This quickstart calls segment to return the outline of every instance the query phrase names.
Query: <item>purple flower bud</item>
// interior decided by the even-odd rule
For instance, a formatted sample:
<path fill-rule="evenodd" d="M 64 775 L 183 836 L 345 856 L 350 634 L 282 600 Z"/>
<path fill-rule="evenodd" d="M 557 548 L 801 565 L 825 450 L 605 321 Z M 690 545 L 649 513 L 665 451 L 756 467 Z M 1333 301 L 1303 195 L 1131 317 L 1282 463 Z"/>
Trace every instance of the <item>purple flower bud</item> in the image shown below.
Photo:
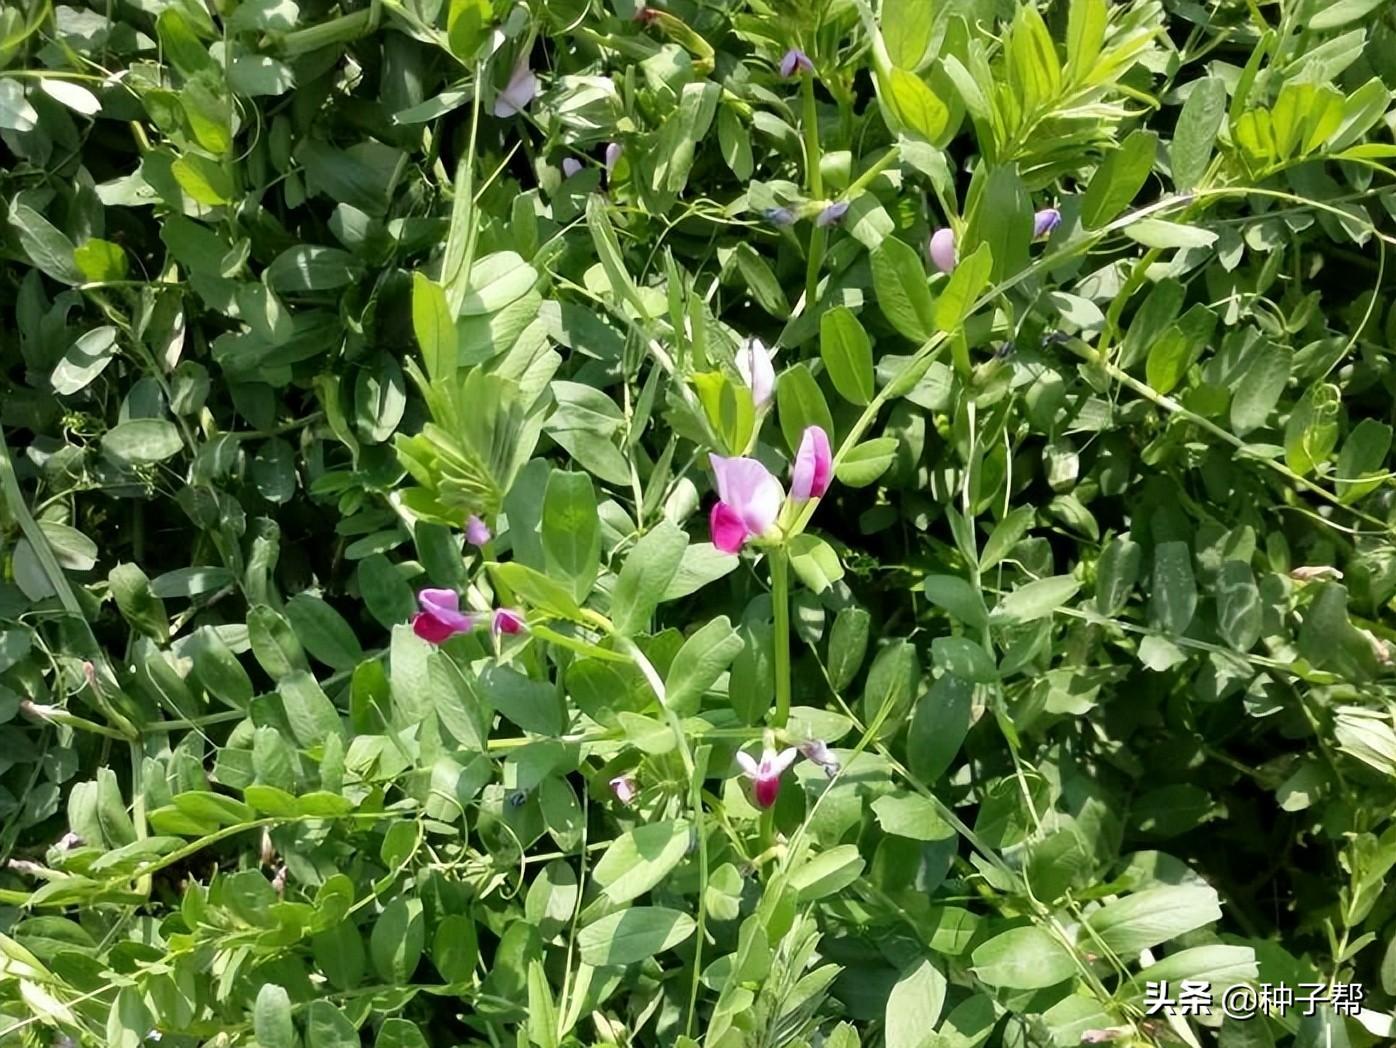
<path fill-rule="evenodd" d="M 515 69 L 506 86 L 496 97 L 492 113 L 497 117 L 505 118 L 521 112 L 530 104 L 537 91 L 538 81 L 525 62 Z"/>
<path fill-rule="evenodd" d="M 845 201 L 832 202 L 824 208 L 815 219 L 815 226 L 820 227 L 827 227 L 836 223 L 842 218 L 849 208 L 849 202 Z"/>
<path fill-rule="evenodd" d="M 1061 214 L 1057 208 L 1048 208 L 1036 212 L 1034 219 L 1033 238 L 1040 238 L 1048 235 L 1061 223 Z"/>
<path fill-rule="evenodd" d="M 632 804 L 638 795 L 638 788 L 634 779 L 629 776 L 619 776 L 609 780 L 609 785 L 617 799 L 622 805 L 628 806 Z"/>
<path fill-rule="evenodd" d="M 802 744 L 799 748 L 801 755 L 811 762 L 821 767 L 827 777 L 832 778 L 837 774 L 840 768 L 840 763 L 838 759 L 828 748 L 825 742 L 814 738 Z"/>
<path fill-rule="evenodd" d="M 606 145 L 604 156 L 605 167 L 608 174 L 612 172 L 622 155 L 623 151 L 623 146 L 618 142 L 611 142 Z"/>
<path fill-rule="evenodd" d="M 941 272 L 946 273 L 952 272 L 958 262 L 955 233 L 952 228 L 946 227 L 937 230 L 932 234 L 929 244 L 929 255 L 932 262 Z"/>
<path fill-rule="evenodd" d="M 813 63 L 805 53 L 798 48 L 790 48 L 782 58 L 780 64 L 780 72 L 782 77 L 789 78 L 798 73 L 814 73 Z"/>
<path fill-rule="evenodd" d="M 479 516 L 472 514 L 468 518 L 466 524 L 466 539 L 472 545 L 479 548 L 491 541 L 492 534 L 489 528 Z"/>
<path fill-rule="evenodd" d="M 561 168 L 565 178 L 570 178 L 581 172 L 583 166 L 581 162 L 573 157 L 567 157 L 562 161 Z"/>
<path fill-rule="evenodd" d="M 796 219 L 794 212 L 790 208 L 782 207 L 767 208 L 763 213 L 764 217 L 772 224 L 779 227 L 787 227 L 793 225 Z"/>

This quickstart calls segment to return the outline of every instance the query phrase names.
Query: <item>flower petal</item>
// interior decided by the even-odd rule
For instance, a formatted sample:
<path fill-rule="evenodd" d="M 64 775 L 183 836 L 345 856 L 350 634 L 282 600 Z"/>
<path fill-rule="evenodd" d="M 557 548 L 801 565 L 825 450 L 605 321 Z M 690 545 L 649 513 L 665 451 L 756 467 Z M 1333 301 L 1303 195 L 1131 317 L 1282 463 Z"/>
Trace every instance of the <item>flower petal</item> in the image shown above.
<path fill-rule="evenodd" d="M 455 590 L 427 588 L 420 591 L 418 595 L 418 602 L 423 612 L 454 631 L 459 632 L 467 631 L 474 627 L 470 616 L 459 612 L 459 595 Z"/>
<path fill-rule="evenodd" d="M 526 626 L 526 621 L 520 613 L 512 609 L 500 608 L 494 612 L 492 622 L 492 630 L 496 635 L 501 634 L 515 635 L 523 631 Z"/>
<path fill-rule="evenodd" d="M 778 776 L 788 769 L 799 754 L 798 748 L 791 747 L 771 756 L 770 765 L 774 774 Z"/>
<path fill-rule="evenodd" d="M 754 779 L 757 777 L 759 768 L 758 763 L 750 754 L 739 750 L 734 757 L 736 761 L 746 776 Z"/>
<path fill-rule="evenodd" d="M 414 633 L 419 637 L 433 644 L 440 644 L 461 631 L 454 628 L 427 612 L 418 612 L 410 622 Z"/>
<path fill-rule="evenodd" d="M 713 467 L 720 500 L 736 511 L 750 535 L 761 536 L 775 524 L 784 498 L 784 491 L 779 481 L 757 460 L 744 457 L 725 458 L 711 454 L 710 459 Z"/>
<path fill-rule="evenodd" d="M 745 340 L 739 348 L 736 355 L 736 367 L 743 380 L 752 392 L 753 401 L 758 408 L 765 405 L 770 399 L 775 385 L 775 373 L 770 353 L 760 339 L 750 338 Z"/>
<path fill-rule="evenodd" d="M 791 498 L 798 501 L 821 497 L 828 490 L 832 466 L 832 457 L 829 438 L 821 426 L 809 426 L 804 432 L 792 469 Z"/>
<path fill-rule="evenodd" d="M 710 515 L 710 531 L 713 545 L 724 552 L 736 554 L 748 538 L 747 529 L 736 511 L 725 503 L 719 502 L 714 505 Z"/>
<path fill-rule="evenodd" d="M 958 260 L 954 230 L 947 227 L 936 230 L 930 238 L 929 252 L 931 260 L 941 272 L 948 273 L 954 269 Z"/>
<path fill-rule="evenodd" d="M 536 76 L 526 67 L 521 66 L 514 72 L 505 88 L 497 95 L 493 110 L 495 117 L 508 117 L 520 112 L 529 105 L 537 92 L 538 82 Z"/>
<path fill-rule="evenodd" d="M 772 807 L 776 801 L 780 786 L 779 776 L 756 779 L 753 789 L 754 800 L 759 808 L 766 809 Z"/>

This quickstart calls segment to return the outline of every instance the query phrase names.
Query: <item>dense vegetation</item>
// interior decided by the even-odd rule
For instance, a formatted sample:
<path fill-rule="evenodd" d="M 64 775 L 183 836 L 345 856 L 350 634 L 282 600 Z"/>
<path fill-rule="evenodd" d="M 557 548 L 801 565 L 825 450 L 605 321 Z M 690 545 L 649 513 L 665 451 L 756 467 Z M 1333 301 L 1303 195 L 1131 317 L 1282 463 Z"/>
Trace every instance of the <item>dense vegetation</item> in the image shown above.
<path fill-rule="evenodd" d="M 1396 8 L 1385 0 L 671 0 L 120 0 L 71 6 L 2 0 L 0 26 L 0 1045 L 449 1048 L 466 1045 L 949 1048 L 1120 1045 L 1345 1048 L 1391 1038 L 1396 1001 L 1396 497 L 1391 458 L 1396 320 L 1386 254 L 1396 232 Z M 1315 983 L 1332 1001 L 1244 1020 L 1221 1014 L 1225 989 Z M 1147 984 L 1205 980 L 1218 997 L 1209 1015 L 1150 1013 Z"/>

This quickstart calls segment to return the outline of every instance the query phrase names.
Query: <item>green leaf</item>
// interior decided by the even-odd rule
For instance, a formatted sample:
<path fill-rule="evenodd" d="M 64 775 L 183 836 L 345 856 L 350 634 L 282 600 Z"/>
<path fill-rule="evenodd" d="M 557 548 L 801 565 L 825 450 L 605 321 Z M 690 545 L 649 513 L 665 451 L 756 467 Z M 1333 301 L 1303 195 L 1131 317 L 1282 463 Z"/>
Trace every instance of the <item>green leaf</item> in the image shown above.
<path fill-rule="evenodd" d="M 1337 2 L 1324 6 L 1308 19 L 1308 28 L 1313 31 L 1320 32 L 1340 27 L 1362 19 L 1381 6 L 1383 0 L 1337 0 Z"/>
<path fill-rule="evenodd" d="M 1030 990 L 1056 985 L 1075 974 L 1076 970 L 1070 953 L 1047 933 L 1036 927 L 1029 926 L 1010 929 L 981 944 L 971 954 L 975 975 L 987 985 L 1000 988 Z"/>
<path fill-rule="evenodd" d="M 799 902 L 807 902 L 833 894 L 848 886 L 858 879 L 864 869 L 865 863 L 856 845 L 845 844 L 833 847 L 816 855 L 793 870 L 789 877 L 789 884 L 798 894 Z"/>
<path fill-rule="evenodd" d="M 713 371 L 695 374 L 691 378 L 709 425 L 721 444 L 720 450 L 729 455 L 740 455 L 746 451 L 756 427 L 756 411 L 751 391 L 724 372 Z"/>
<path fill-rule="evenodd" d="M 161 645 L 169 641 L 169 620 L 162 601 L 151 591 L 149 578 L 136 564 L 124 563 L 114 567 L 108 574 L 108 583 L 113 597 L 121 613 L 131 625 Z"/>
<path fill-rule="evenodd" d="M 847 307 L 839 306 L 825 312 L 820 321 L 820 353 L 835 390 L 849 402 L 859 405 L 867 405 L 875 393 L 873 361 L 870 339 L 855 315 Z"/>
<path fill-rule="evenodd" d="M 1160 249 L 1175 249 L 1211 246 L 1217 239 L 1217 234 L 1199 227 L 1160 219 L 1147 218 L 1130 223 L 1123 232 L 1132 239 L 1148 247 Z"/>
<path fill-rule="evenodd" d="M 278 683 L 278 690 L 289 725 L 296 740 L 305 748 L 320 745 L 329 735 L 340 735 L 344 730 L 337 710 L 310 673 L 299 671 L 285 676 Z"/>
<path fill-rule="evenodd" d="M 942 575 L 928 575 L 923 583 L 924 592 L 930 601 L 948 612 L 953 620 L 976 627 L 982 628 L 988 622 L 988 614 L 980 591 L 958 576 Z"/>
<path fill-rule="evenodd" d="M 1086 922 L 1092 932 L 1091 941 L 1100 941 L 1122 957 L 1132 958 L 1141 952 L 1221 919 L 1222 915 L 1216 891 L 1208 886 L 1169 885 L 1130 894 L 1107 904 L 1090 915 Z"/>
<path fill-rule="evenodd" d="M 472 61 L 486 38 L 493 19 L 492 7 L 488 0 L 451 0 L 448 10 L 447 23 L 447 43 L 453 55 L 465 62 Z"/>
<path fill-rule="evenodd" d="M 1155 548 L 1150 603 L 1150 622 L 1158 628 L 1177 635 L 1183 634 L 1191 623 L 1197 603 L 1197 593 L 1192 567 L 1192 552 L 1182 540 L 1161 543 Z"/>
<path fill-rule="evenodd" d="M 750 290 L 757 304 L 770 315 L 782 319 L 788 317 L 790 310 L 789 302 L 775 273 L 750 244 L 744 241 L 738 244 L 732 253 L 732 260 Z"/>
<path fill-rule="evenodd" d="M 584 600 L 591 590 L 599 571 L 600 557 L 600 525 L 597 509 L 597 500 L 591 479 L 586 473 L 561 471 L 554 468 L 549 477 L 544 498 L 541 537 L 550 575 L 563 575 L 571 578 L 573 594 L 580 600 Z"/>
<path fill-rule="evenodd" d="M 1228 644 L 1238 651 L 1247 652 L 1254 646 L 1261 634 L 1263 615 L 1260 593 L 1249 565 L 1242 560 L 1227 560 L 1221 565 L 1216 584 L 1216 594 L 1218 629 Z"/>
<path fill-rule="evenodd" d="M 410 619 L 417 609 L 417 602 L 411 586 L 400 569 L 381 554 L 375 553 L 359 561 L 357 571 L 358 588 L 365 604 L 376 620 L 386 628 L 391 629 L 393 625 Z"/>
<path fill-rule="evenodd" d="M 259 1048 L 295 1048 L 297 1043 L 289 996 L 281 986 L 271 983 L 264 983 L 257 994 L 253 1018 L 253 1031 Z"/>
<path fill-rule="evenodd" d="M 948 985 L 945 975 L 931 960 L 926 959 L 900 976 L 887 998 L 885 1025 L 885 1048 L 923 1048 L 927 1041 L 927 1032 L 933 1030 L 938 1022 L 945 1002 Z"/>
<path fill-rule="evenodd" d="M 235 708 L 245 709 L 253 696 L 252 682 L 246 671 L 215 627 L 205 626 L 195 632 L 191 646 L 194 676 L 209 694 Z"/>
<path fill-rule="evenodd" d="M 973 685 L 948 672 L 939 677 L 931 687 L 917 702 L 908 731 L 907 742 L 907 760 L 912 772 L 924 783 L 933 783 L 948 771 L 969 730 L 973 713 Z"/>
<path fill-rule="evenodd" d="M 1132 590 L 1138 579 L 1142 558 L 1142 547 L 1127 536 L 1121 535 L 1114 538 L 1103 550 L 1096 567 L 1095 608 L 1102 616 L 1111 617 L 1118 615 L 1125 605 Z"/>
<path fill-rule="evenodd" d="M 503 585 L 523 599 L 526 604 L 550 616 L 581 622 L 585 618 L 580 607 L 566 587 L 544 574 L 514 560 L 507 563 L 488 563 L 486 567 L 497 585 Z"/>
<path fill-rule="evenodd" d="M 843 566 L 835 550 L 825 541 L 805 531 L 792 539 L 788 546 L 790 563 L 796 574 L 809 590 L 816 594 L 820 594 L 844 577 Z"/>
<path fill-rule="evenodd" d="M 1157 145 L 1157 136 L 1150 132 L 1136 129 L 1127 137 L 1114 152 L 1110 153 L 1091 178 L 1084 196 L 1082 207 L 1082 220 L 1086 230 L 1098 229 L 1117 217 L 1131 202 L 1146 182 L 1153 167 Z"/>
<path fill-rule="evenodd" d="M 106 240 L 94 237 L 88 239 L 74 250 L 74 261 L 85 280 L 95 282 L 111 282 L 123 280 L 128 274 L 127 256 L 121 246 Z"/>
<path fill-rule="evenodd" d="M 842 692 L 852 681 L 863 662 L 867 647 L 871 617 L 868 611 L 860 607 L 851 606 L 841 609 L 836 617 L 830 633 L 827 664 L 831 688 L 836 692 Z"/>
<path fill-rule="evenodd" d="M 448 914 L 439 920 L 433 942 L 431 955 L 433 963 L 444 979 L 451 983 L 461 983 L 470 980 L 479 956 L 478 935 L 474 920 L 467 914 Z"/>
<path fill-rule="evenodd" d="M 149 465 L 163 461 L 180 452 L 184 445 L 178 429 L 173 423 L 163 419 L 143 418 L 120 423 L 103 435 L 101 442 L 103 452 L 117 462 L 133 465 Z"/>
<path fill-rule="evenodd" d="M 1304 476 L 1326 463 L 1336 445 L 1339 429 L 1338 420 L 1342 403 L 1341 395 L 1336 387 L 1327 383 L 1312 385 L 1292 410 L 1284 432 L 1285 464 L 1296 474 Z"/>
<path fill-rule="evenodd" d="M 679 569 L 688 540 L 687 533 L 666 519 L 641 538 L 632 549 L 621 570 L 612 595 L 612 622 L 617 632 L 623 636 L 632 635 L 645 629 L 658 603 Z"/>
<path fill-rule="evenodd" d="M 53 370 L 50 380 L 56 393 L 63 395 L 73 395 L 84 389 L 103 372 L 115 357 L 117 346 L 117 328 L 107 325 L 90 330 L 78 337 Z"/>
<path fill-rule="evenodd" d="M 690 635 L 673 659 L 665 679 L 666 704 L 682 717 L 697 714 L 702 695 L 711 688 L 743 648 L 743 641 L 725 616 L 718 616 Z"/>
<path fill-rule="evenodd" d="M 622 911 L 605 916 L 581 929 L 576 938 L 582 963 L 594 966 L 620 966 L 637 964 L 659 953 L 677 946 L 691 936 L 696 926 L 692 918 L 684 913 L 660 907 L 631 907 Z"/>
<path fill-rule="evenodd" d="M 996 625 L 1016 625 L 1032 621 L 1050 615 L 1069 601 L 1081 587 L 1079 581 L 1071 576 L 1054 576 L 1027 583 L 1001 599 L 990 615 L 990 621 Z"/>
<path fill-rule="evenodd" d="M 424 946 L 423 904 L 419 899 L 398 897 L 387 904 L 375 922 L 370 938 L 370 952 L 375 970 L 384 981 L 392 985 L 401 985 L 409 982 L 418 965 Z"/>
<path fill-rule="evenodd" d="M 835 474 L 840 483 L 854 488 L 869 486 L 884 474 L 894 460 L 898 447 L 898 439 L 893 436 L 882 436 L 859 444 L 853 447 L 836 466 Z"/>
<path fill-rule="evenodd" d="M 892 64 L 904 70 L 916 71 L 931 44 L 936 12 L 934 7 L 919 0 L 883 0 L 880 11 L 881 30 Z"/>
<path fill-rule="evenodd" d="M 0 80 L 0 128 L 21 132 L 30 132 L 38 125 L 39 115 L 26 98 L 23 85 L 20 80 L 8 77 Z"/>
<path fill-rule="evenodd" d="M 1191 89 L 1179 115 L 1170 151 L 1171 171 L 1175 188 L 1180 192 L 1190 191 L 1202 180 L 1210 161 L 1216 137 L 1226 110 L 1227 96 L 1224 81 L 1215 77 L 1206 77 L 1193 82 Z"/>
<path fill-rule="evenodd" d="M 887 320 L 900 334 L 917 343 L 925 342 L 936 329 L 935 310 L 924 267 L 917 252 L 903 241 L 889 237 L 871 256 L 873 283 L 879 306 Z"/>
<path fill-rule="evenodd" d="M 802 362 L 783 371 L 776 382 L 776 400 L 781 431 L 792 454 L 798 451 L 805 430 L 811 426 L 821 426 L 832 441 L 835 432 L 832 417 L 823 394 L 808 367 Z"/>
<path fill-rule="evenodd" d="M 919 75 L 902 68 L 892 67 L 885 72 L 886 91 L 884 101 L 892 111 L 899 130 L 909 132 L 935 144 L 949 127 L 950 115 L 948 107 Z"/>
<path fill-rule="evenodd" d="M 16 233 L 24 253 L 36 267 L 46 275 L 61 283 L 75 285 L 83 282 L 74 257 L 74 246 L 71 240 L 38 212 L 15 199 L 9 207 L 8 222 Z M 0 79 L 0 83 L 13 82 Z"/>
<path fill-rule="evenodd" d="M 414 273 L 412 289 L 412 315 L 413 329 L 421 350 L 428 377 L 435 381 L 441 381 L 455 374 L 457 366 L 457 336 L 455 323 L 450 313 L 444 289 L 420 273 Z"/>
<path fill-rule="evenodd" d="M 928 799 L 916 794 L 889 794 L 878 798 L 872 805 L 873 812 L 878 822 L 886 833 L 921 841 L 935 841 L 949 839 L 955 835 L 955 830 L 944 820 L 935 804 Z"/>
<path fill-rule="evenodd" d="M 1289 348 L 1266 339 L 1257 341 L 1246 356 L 1230 407 L 1230 420 L 1233 431 L 1242 436 L 1266 424 L 1286 387 L 1291 371 L 1293 354 Z"/>
<path fill-rule="evenodd" d="M 935 325 L 940 331 L 953 332 L 959 329 L 971 312 L 976 300 L 987 286 L 993 269 L 993 256 L 988 243 L 980 243 L 968 256 L 960 259 L 935 304 Z"/>
<path fill-rule="evenodd" d="M 312 594 L 303 592 L 298 594 L 287 603 L 285 613 L 302 645 L 314 658 L 335 670 L 352 671 L 364 657 L 363 650 L 352 628 L 341 614 L 322 599 Z"/>
<path fill-rule="evenodd" d="M 308 1005 L 306 1015 L 306 1048 L 360 1048 L 361 1043 L 357 1029 L 339 1007 L 326 1000 L 314 1000 Z"/>
<path fill-rule="evenodd" d="M 1164 959 L 1142 969 L 1137 977 L 1141 985 L 1148 981 L 1175 981 L 1187 978 L 1210 983 L 1215 992 L 1236 984 L 1255 980 L 1258 975 L 1255 952 L 1250 946 L 1209 945 L 1185 949 L 1172 953 Z"/>
<path fill-rule="evenodd" d="M 1031 506 L 1019 506 L 1008 513 L 995 527 L 985 544 L 980 556 L 980 570 L 983 574 L 1008 556 L 1034 523 L 1036 510 Z"/>
<path fill-rule="evenodd" d="M 1385 465 L 1392 441 L 1392 427 L 1371 418 L 1363 418 L 1353 429 L 1344 442 L 1338 458 L 1336 487 L 1340 500 L 1345 504 L 1351 504 L 1385 484 Z M 1374 479 L 1361 479 L 1374 474 Z"/>
<path fill-rule="evenodd" d="M 686 819 L 674 819 L 643 825 L 624 833 L 610 844 L 593 871 L 593 878 L 604 896 L 614 904 L 627 903 L 658 886 L 682 860 L 687 853 L 691 840 L 692 826 Z"/>
<path fill-rule="evenodd" d="M 862 697 L 864 722 L 869 725 L 882 724 L 882 733 L 889 734 L 900 727 L 901 716 L 911 702 L 920 672 L 915 646 L 905 640 L 895 640 L 881 649 L 875 658 L 867 676 Z"/>
<path fill-rule="evenodd" d="M 264 275 L 267 285 L 275 291 L 294 293 L 304 293 L 335 289 L 352 283 L 359 278 L 360 266 L 351 254 L 340 249 L 301 244 L 286 249 L 271 262 Z"/>

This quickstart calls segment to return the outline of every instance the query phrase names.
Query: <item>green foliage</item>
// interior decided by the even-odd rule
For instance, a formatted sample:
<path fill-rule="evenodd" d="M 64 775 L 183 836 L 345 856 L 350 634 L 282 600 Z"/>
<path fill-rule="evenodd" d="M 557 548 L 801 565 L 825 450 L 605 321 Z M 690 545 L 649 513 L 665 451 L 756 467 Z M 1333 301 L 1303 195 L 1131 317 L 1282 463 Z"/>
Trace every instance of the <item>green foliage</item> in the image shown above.
<path fill-rule="evenodd" d="M 237 1048 L 676 1045 L 680 1048 L 978 1048 L 985 1045 L 1366 1045 L 1390 1038 L 1396 1001 L 1396 496 L 1391 459 L 1396 325 L 1387 261 L 1396 210 L 1396 11 L 1374 0 L 1290 4 L 808 0 L 673 4 L 400 0 L 340 6 L 271 0 L 80 7 L 0 0 L 0 430 L 0 1045 Z M 1147 1016 L 1142 987 L 1159 980 L 1365 986 L 1364 1011 L 1233 1019 Z M 719 511 L 713 455 L 751 471 Z"/>

